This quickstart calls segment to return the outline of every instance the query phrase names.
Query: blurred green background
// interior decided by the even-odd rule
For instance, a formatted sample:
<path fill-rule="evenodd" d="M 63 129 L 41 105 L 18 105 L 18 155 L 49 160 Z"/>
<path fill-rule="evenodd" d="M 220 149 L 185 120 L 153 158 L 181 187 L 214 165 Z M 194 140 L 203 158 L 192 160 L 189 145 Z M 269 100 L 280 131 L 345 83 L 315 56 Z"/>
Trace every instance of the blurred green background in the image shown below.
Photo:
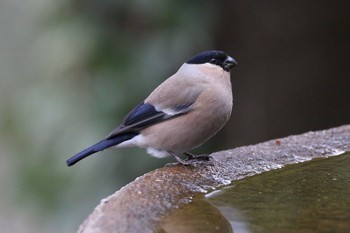
<path fill-rule="evenodd" d="M 101 200 L 137 177 L 174 160 L 152 158 L 141 149 L 129 149 L 104 151 L 70 168 L 66 168 L 65 161 L 70 156 L 101 139 L 120 123 L 124 115 L 147 96 L 158 84 L 176 71 L 183 62 L 200 51 L 214 49 L 224 50 L 238 61 L 239 65 L 231 72 L 234 92 L 234 108 L 231 120 L 220 133 L 196 152 L 209 152 L 251 144 L 274 138 L 346 124 L 350 118 L 349 62 L 350 46 L 350 1 L 243 1 L 168 1 L 143 0 L 127 1 L 93 0 L 58 1 L 48 0 L 5 0 L 0 2 L 0 188 L 0 223 L 2 232 L 73 232 Z"/>

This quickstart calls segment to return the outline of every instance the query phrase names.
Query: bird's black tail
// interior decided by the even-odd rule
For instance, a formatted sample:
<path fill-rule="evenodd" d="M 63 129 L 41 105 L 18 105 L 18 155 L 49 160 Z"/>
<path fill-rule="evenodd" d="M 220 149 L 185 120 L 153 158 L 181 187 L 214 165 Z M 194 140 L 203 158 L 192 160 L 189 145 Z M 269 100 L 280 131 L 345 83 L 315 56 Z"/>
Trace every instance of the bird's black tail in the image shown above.
<path fill-rule="evenodd" d="M 111 138 L 105 139 L 84 150 L 73 156 L 66 161 L 67 165 L 67 166 L 71 166 L 78 162 L 79 161 L 90 155 L 103 150 L 112 146 L 118 145 L 119 144 L 136 136 L 139 133 L 126 133 Z"/>

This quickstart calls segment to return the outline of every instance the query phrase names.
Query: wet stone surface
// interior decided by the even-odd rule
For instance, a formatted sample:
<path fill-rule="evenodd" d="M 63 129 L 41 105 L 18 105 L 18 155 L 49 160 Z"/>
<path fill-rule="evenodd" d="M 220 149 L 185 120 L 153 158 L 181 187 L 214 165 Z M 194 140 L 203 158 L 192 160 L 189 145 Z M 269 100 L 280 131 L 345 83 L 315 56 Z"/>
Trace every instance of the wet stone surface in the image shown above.
<path fill-rule="evenodd" d="M 101 202 L 79 228 L 78 232 L 162 232 L 166 219 L 180 207 L 184 208 L 184 204 L 192 202 L 192 197 L 201 193 L 207 193 L 229 184 L 233 181 L 283 167 L 284 165 L 302 162 L 317 158 L 324 158 L 338 155 L 350 150 L 350 124 L 336 128 L 273 140 L 255 145 L 232 149 L 211 154 L 212 160 L 206 163 L 201 163 L 195 166 L 187 166 L 177 165 L 164 167 L 148 173 L 138 178 Z M 221 222 L 227 224 L 227 219 Z M 225 224 L 216 227 L 224 227 Z"/>
<path fill-rule="evenodd" d="M 249 232 L 350 232 L 350 152 L 338 156 L 313 160 L 303 163 L 288 165 L 281 169 L 271 171 L 236 181 L 218 191 L 198 196 L 193 202 L 208 202 L 216 207 L 224 218 L 230 223 L 231 227 L 230 231 L 221 231 L 224 232 L 234 232 L 238 233 Z M 183 217 L 187 213 L 182 213 Z M 187 209 L 192 206 L 188 205 Z"/>

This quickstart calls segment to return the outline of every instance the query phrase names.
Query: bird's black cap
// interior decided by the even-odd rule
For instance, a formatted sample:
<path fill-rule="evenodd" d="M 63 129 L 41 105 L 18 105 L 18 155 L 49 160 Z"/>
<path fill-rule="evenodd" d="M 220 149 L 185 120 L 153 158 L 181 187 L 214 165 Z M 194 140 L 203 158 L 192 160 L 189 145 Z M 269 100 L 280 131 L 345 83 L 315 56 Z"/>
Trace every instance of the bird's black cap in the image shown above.
<path fill-rule="evenodd" d="M 217 50 L 211 50 L 209 51 L 205 51 L 198 54 L 193 57 L 186 62 L 188 64 L 200 64 L 209 63 L 220 66 L 221 67 L 225 70 L 228 71 L 238 63 L 232 58 L 225 53 L 225 52 Z"/>

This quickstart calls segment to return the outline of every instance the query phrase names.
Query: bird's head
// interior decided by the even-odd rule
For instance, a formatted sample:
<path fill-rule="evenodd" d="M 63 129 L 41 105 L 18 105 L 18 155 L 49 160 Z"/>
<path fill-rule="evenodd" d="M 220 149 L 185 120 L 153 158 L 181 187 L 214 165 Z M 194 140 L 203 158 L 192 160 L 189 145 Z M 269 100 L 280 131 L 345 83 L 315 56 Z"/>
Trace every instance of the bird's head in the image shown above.
<path fill-rule="evenodd" d="M 225 52 L 217 50 L 211 50 L 209 51 L 205 51 L 198 54 L 193 57 L 186 62 L 186 64 L 208 64 L 215 65 L 220 67 L 224 70 L 228 72 L 235 66 L 237 65 L 237 63 L 232 57 L 228 56 Z"/>

